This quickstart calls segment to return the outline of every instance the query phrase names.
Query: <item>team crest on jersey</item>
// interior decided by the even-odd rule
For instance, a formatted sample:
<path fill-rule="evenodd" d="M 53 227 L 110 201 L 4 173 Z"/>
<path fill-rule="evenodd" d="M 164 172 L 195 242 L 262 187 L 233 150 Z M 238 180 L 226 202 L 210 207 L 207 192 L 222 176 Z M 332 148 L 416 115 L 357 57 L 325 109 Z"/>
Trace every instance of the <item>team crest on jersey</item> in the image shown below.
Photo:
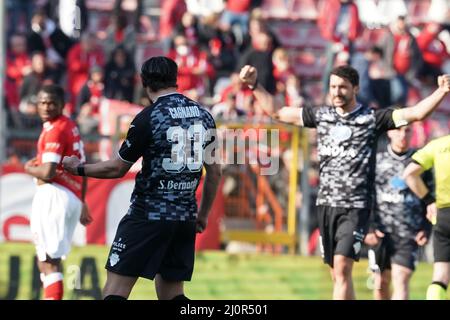
<path fill-rule="evenodd" d="M 370 115 L 358 115 L 360 116 L 356 117 L 355 122 L 358 124 L 364 124 L 368 122 L 369 122 L 369 121 L 371 117 Z"/>
<path fill-rule="evenodd" d="M 352 133 L 351 129 L 347 126 L 343 125 L 336 125 L 330 130 L 330 134 L 334 141 L 335 141 L 338 143 L 348 140 L 351 137 Z"/>
<path fill-rule="evenodd" d="M 112 253 L 109 258 L 110 265 L 113 266 L 117 264 L 120 260 L 119 255 L 116 253 Z"/>

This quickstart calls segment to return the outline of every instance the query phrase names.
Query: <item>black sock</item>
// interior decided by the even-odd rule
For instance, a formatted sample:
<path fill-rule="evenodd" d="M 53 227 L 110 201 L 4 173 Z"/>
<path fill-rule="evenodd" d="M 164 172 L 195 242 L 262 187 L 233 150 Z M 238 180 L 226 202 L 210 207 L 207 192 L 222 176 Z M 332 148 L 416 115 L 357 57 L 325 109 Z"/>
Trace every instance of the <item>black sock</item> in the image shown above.
<path fill-rule="evenodd" d="M 445 290 L 447 290 L 447 285 L 444 284 L 444 283 L 437 281 L 433 281 L 432 284 L 435 284 L 441 287 Z"/>
<path fill-rule="evenodd" d="M 117 295 L 109 295 L 105 297 L 104 300 L 127 300 L 127 298 Z"/>
<path fill-rule="evenodd" d="M 176 300 L 180 301 L 187 300 L 191 300 L 184 295 L 185 294 L 181 294 L 177 296 L 176 296 L 170 300 Z"/>

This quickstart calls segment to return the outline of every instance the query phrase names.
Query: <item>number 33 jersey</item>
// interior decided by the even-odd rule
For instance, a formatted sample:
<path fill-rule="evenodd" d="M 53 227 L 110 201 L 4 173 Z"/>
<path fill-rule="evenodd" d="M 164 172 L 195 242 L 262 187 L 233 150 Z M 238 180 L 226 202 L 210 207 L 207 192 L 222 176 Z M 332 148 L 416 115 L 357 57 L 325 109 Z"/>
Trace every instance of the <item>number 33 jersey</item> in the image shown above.
<path fill-rule="evenodd" d="M 215 122 L 210 113 L 196 102 L 177 92 L 159 97 L 152 105 L 146 108 L 137 115 L 131 123 L 126 138 L 119 151 L 119 156 L 124 162 L 133 163 L 143 156 L 142 170 L 137 174 L 135 186 L 131 198 L 130 214 L 136 213 L 144 216 L 150 220 L 173 220 L 177 221 L 194 220 L 197 214 L 197 205 L 195 195 L 202 173 L 203 166 L 208 147 L 215 139 Z"/>

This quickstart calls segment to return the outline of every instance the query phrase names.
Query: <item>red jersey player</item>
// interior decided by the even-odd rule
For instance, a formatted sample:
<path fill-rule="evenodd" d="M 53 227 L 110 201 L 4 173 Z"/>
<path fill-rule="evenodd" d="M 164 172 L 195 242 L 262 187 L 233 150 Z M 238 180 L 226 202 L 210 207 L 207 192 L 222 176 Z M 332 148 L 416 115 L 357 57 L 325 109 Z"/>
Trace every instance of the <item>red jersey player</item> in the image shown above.
<path fill-rule="evenodd" d="M 62 300 L 63 292 L 63 277 L 61 271 L 61 259 L 69 253 L 73 234 L 79 220 L 84 226 L 92 221 L 84 201 L 86 181 L 79 177 L 73 176 L 63 171 L 61 161 L 64 156 L 76 156 L 84 161 L 83 145 L 77 128 L 74 122 L 62 114 L 64 103 L 64 92 L 61 87 L 53 85 L 42 86 L 38 94 L 38 111 L 43 123 L 43 129 L 39 138 L 37 157 L 28 161 L 25 165 L 25 171 L 36 178 L 37 190 L 33 200 L 31 217 L 30 222 L 33 238 L 36 248 L 39 268 L 44 288 L 44 299 Z"/>

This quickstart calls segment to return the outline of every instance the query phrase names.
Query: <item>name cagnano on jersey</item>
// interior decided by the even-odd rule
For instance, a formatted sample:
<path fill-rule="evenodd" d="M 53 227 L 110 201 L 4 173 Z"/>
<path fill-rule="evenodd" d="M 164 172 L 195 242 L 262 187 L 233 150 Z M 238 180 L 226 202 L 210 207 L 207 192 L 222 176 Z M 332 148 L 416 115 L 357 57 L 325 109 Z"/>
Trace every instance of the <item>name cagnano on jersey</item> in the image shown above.
<path fill-rule="evenodd" d="M 37 149 L 37 160 L 38 164 L 46 163 L 50 162 L 59 164 L 57 166 L 56 175 L 51 181 L 59 184 L 71 190 L 77 197 L 81 199 L 82 181 L 82 177 L 72 175 L 63 170 L 62 165 L 62 159 L 66 156 L 77 156 L 84 164 L 85 160 L 84 149 L 83 144 L 80 138 L 79 130 L 74 122 L 65 116 L 62 115 L 52 120 L 45 122 L 38 141 Z"/>
<path fill-rule="evenodd" d="M 141 111 L 134 119 L 131 124 L 126 138 L 119 151 L 120 158 L 126 162 L 133 163 L 143 156 L 142 170 L 137 174 L 135 187 L 131 197 L 130 215 L 135 211 L 145 214 L 149 220 L 195 220 L 197 213 L 197 205 L 195 197 L 195 192 L 199 184 L 204 163 L 204 151 L 207 145 L 214 140 L 213 133 L 216 127 L 214 120 L 208 111 L 192 100 L 179 93 L 174 93 L 160 97 L 150 106 Z"/>
<path fill-rule="evenodd" d="M 372 203 L 376 142 L 380 133 L 401 126 L 400 120 L 396 123 L 393 119 L 394 109 L 374 110 L 360 104 L 355 110 L 344 116 L 337 113 L 335 107 L 325 106 L 315 108 L 308 106 L 301 111 L 304 127 L 317 128 L 318 142 L 319 172 L 320 183 L 317 201 L 317 205 L 347 208 L 370 208 Z"/>
<path fill-rule="evenodd" d="M 426 209 L 423 203 L 408 187 L 403 179 L 402 174 L 405 168 L 410 162 L 414 150 L 409 150 L 405 154 L 401 155 L 396 154 L 388 144 L 386 149 L 377 153 L 375 186 L 376 188 L 376 198 L 374 214 L 374 218 L 375 228 L 383 232 L 394 233 L 398 236 L 405 237 L 414 238 L 418 231 L 429 227 L 425 217 Z M 432 174 L 428 170 L 423 176 L 427 185 L 430 186 L 432 182 Z"/>

